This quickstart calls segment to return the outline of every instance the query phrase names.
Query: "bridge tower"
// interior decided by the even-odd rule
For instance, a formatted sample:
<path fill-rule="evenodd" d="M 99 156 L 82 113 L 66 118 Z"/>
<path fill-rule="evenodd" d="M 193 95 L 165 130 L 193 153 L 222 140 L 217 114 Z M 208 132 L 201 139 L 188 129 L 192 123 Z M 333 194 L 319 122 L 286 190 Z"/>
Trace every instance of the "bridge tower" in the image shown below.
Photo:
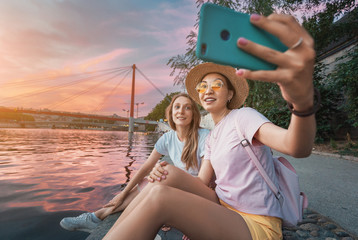
<path fill-rule="evenodd" d="M 134 105 L 135 99 L 134 101 L 135 91 L 135 74 L 136 66 L 134 63 L 132 67 L 133 68 L 132 79 L 131 97 L 130 112 L 129 122 L 129 126 L 128 131 L 131 133 L 135 132 L 134 131 Z"/>

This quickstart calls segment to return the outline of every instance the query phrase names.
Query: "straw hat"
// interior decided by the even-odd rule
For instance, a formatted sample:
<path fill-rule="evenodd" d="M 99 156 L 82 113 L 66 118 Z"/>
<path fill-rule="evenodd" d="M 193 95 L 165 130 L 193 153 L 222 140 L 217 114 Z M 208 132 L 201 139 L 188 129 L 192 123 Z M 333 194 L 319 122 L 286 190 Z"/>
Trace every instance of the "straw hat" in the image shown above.
<path fill-rule="evenodd" d="M 199 95 L 195 88 L 200 81 L 209 73 L 218 73 L 226 77 L 230 82 L 234 88 L 235 92 L 233 97 L 228 105 L 228 109 L 236 109 L 242 106 L 248 95 L 249 89 L 247 81 L 243 78 L 236 75 L 236 71 L 233 67 L 215 64 L 210 62 L 206 63 L 200 64 L 194 67 L 188 74 L 186 78 L 185 83 L 186 89 L 188 93 L 197 103 L 201 105 L 200 98 L 199 100 Z"/>

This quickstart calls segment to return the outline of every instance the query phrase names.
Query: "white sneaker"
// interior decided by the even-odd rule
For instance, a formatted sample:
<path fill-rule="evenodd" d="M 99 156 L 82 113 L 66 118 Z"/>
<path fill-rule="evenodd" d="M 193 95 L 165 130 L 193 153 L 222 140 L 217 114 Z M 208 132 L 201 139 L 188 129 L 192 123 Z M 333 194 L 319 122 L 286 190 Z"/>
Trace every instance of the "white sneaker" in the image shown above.
<path fill-rule="evenodd" d="M 158 234 L 157 234 L 154 240 L 162 240 L 161 236 Z"/>
<path fill-rule="evenodd" d="M 75 230 L 87 232 L 91 233 L 93 229 L 94 229 L 98 226 L 100 222 L 98 223 L 93 221 L 91 214 L 92 213 L 84 213 L 76 217 L 67 217 L 62 219 L 60 223 L 61 227 L 67 230 L 71 231 L 75 231 Z"/>

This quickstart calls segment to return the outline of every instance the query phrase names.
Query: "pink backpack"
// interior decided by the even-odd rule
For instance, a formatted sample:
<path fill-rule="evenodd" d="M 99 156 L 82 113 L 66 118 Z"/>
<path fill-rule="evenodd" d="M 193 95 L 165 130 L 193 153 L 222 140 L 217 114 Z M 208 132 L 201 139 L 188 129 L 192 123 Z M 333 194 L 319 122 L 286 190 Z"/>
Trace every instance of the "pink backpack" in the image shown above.
<path fill-rule="evenodd" d="M 246 150 L 257 168 L 267 184 L 272 191 L 279 202 L 282 209 L 283 219 L 283 226 L 295 226 L 298 222 L 302 221 L 303 214 L 303 210 L 308 207 L 308 201 L 306 195 L 300 191 L 298 176 L 295 170 L 288 160 L 283 157 L 273 157 L 274 166 L 276 175 L 278 180 L 278 186 L 275 185 L 269 177 L 254 153 L 250 146 L 250 144 L 243 136 L 236 123 L 236 129 L 241 140 L 242 138 L 241 144 Z"/>

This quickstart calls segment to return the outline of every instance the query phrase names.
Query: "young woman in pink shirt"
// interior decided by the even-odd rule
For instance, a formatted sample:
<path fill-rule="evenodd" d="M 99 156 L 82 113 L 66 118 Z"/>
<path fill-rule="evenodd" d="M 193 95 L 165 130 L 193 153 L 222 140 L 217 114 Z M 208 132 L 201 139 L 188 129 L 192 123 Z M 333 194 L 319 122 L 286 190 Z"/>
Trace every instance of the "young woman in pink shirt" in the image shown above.
<path fill-rule="evenodd" d="M 282 239 L 281 221 L 282 215 L 279 203 L 269 188 L 240 142 L 238 131 L 249 141 L 257 157 L 272 180 L 277 182 L 272 159 L 271 148 L 294 157 L 305 157 L 310 155 L 316 130 L 313 81 L 312 77 L 314 66 L 315 53 L 313 47 L 314 42 L 311 36 L 290 16 L 273 14 L 267 17 L 252 14 L 251 23 L 277 36 L 289 49 L 283 53 L 261 46 L 243 38 L 238 38 L 238 47 L 278 66 L 274 71 L 253 71 L 242 69 L 236 70 L 231 67 L 208 63 L 201 64 L 192 69 L 186 78 L 186 87 L 190 96 L 210 113 L 216 125 L 206 140 L 205 156 L 198 177 L 193 177 L 183 171 L 172 166 L 164 166 L 157 174 L 166 174 L 165 181 L 150 183 L 126 209 L 104 239 L 153 239 L 160 227 L 165 224 L 176 227 L 192 239 Z M 252 108 L 240 108 L 248 95 L 248 86 L 245 78 L 277 83 L 280 87 L 283 98 L 290 103 L 292 114 L 288 130 L 278 127 Z M 214 191 L 207 186 L 215 173 L 217 187 Z"/>

